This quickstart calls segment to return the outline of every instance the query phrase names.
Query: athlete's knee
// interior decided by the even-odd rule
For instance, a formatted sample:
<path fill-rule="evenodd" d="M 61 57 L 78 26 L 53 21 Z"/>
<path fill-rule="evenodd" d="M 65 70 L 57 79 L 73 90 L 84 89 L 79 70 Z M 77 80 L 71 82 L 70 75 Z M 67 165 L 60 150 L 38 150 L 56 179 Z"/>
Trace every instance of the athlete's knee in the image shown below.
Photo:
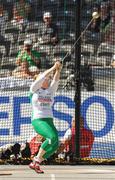
<path fill-rule="evenodd" d="M 50 141 L 51 139 L 51 144 L 55 144 L 53 143 L 57 144 L 58 147 L 59 141 L 58 136 L 59 135 L 55 134 L 54 135 L 53 134 L 51 138 Z"/>

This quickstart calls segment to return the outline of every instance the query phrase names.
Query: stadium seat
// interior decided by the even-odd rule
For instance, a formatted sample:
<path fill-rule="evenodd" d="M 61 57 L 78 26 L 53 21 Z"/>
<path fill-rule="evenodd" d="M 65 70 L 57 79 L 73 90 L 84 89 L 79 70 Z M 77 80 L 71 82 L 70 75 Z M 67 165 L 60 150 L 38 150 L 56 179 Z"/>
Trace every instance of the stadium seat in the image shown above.
<path fill-rule="evenodd" d="M 85 19 L 90 20 L 92 12 L 92 7 L 88 6 L 84 6 L 86 7 L 82 9 L 82 12 L 81 17 Z"/>
<path fill-rule="evenodd" d="M 114 85 L 114 81 L 115 73 L 114 69 L 105 67 L 95 67 L 97 68 L 93 68 L 93 76 L 95 80 L 95 90 L 102 91 L 114 90 L 115 89 Z"/>
<path fill-rule="evenodd" d="M 74 6 L 75 7 L 76 0 L 67 1 L 63 0 L 60 0 L 61 7 L 65 5 L 67 7 L 69 7 L 72 6 L 70 7 Z"/>
<path fill-rule="evenodd" d="M 91 54 L 91 52 L 89 51 L 84 51 L 86 50 L 82 51 L 81 50 L 81 55 L 86 56 L 88 58 L 90 58 Z"/>
<path fill-rule="evenodd" d="M 58 7 L 60 4 L 60 0 L 44 0 L 42 1 L 42 5 L 45 9 L 45 7 L 53 7 L 51 8 L 55 7 Z"/>
<path fill-rule="evenodd" d="M 114 54 L 115 50 L 115 46 L 113 45 L 111 45 L 107 43 L 101 43 L 99 47 L 98 46 L 97 54 L 102 53 L 106 52 L 104 53 L 109 55 L 108 56 L 110 56 L 112 54 Z"/>
<path fill-rule="evenodd" d="M 10 48 L 10 57 L 15 57 L 15 59 L 19 50 L 19 46 L 15 45 L 12 44 Z"/>
<path fill-rule="evenodd" d="M 33 43 L 36 43 L 38 39 L 38 33 L 26 33 L 26 37 L 25 38 L 32 40 Z"/>
<path fill-rule="evenodd" d="M 40 52 L 44 52 L 48 54 L 46 55 L 52 55 L 53 51 L 53 47 L 50 45 L 39 45 L 39 48 Z"/>
<path fill-rule="evenodd" d="M 15 65 L 16 57 L 13 57 L 9 56 L 11 57 L 6 57 L 2 58 L 4 62 L 3 64 L 6 65 L 8 64 Z"/>
<path fill-rule="evenodd" d="M 18 38 L 19 33 L 19 29 L 12 26 L 12 24 L 10 23 L 8 24 L 7 22 L 5 29 L 5 37 L 6 39 L 11 41 L 12 42 L 16 42 Z"/>
<path fill-rule="evenodd" d="M 18 45 L 23 45 L 24 41 L 26 38 L 25 33 L 20 33 L 18 37 Z"/>
<path fill-rule="evenodd" d="M 68 36 L 67 33 L 67 23 L 66 22 L 62 20 L 63 21 L 57 21 L 56 26 L 57 24 L 58 29 L 58 33 L 59 37 L 60 40 L 66 38 Z"/>
<path fill-rule="evenodd" d="M 82 52 L 87 51 L 91 53 L 93 55 L 95 52 L 95 48 L 94 44 L 83 44 L 82 42 L 81 49 Z"/>
<path fill-rule="evenodd" d="M 38 31 L 38 23 L 36 22 L 31 22 L 31 24 L 30 22 L 26 28 L 26 33 L 37 33 Z"/>
<path fill-rule="evenodd" d="M 38 22 L 42 20 L 43 16 L 43 10 L 40 9 L 38 13 L 38 9 L 35 9 L 35 21 L 39 21 Z"/>
<path fill-rule="evenodd" d="M 108 51 L 102 51 L 104 50 L 101 51 L 97 53 L 98 57 L 104 56 L 109 58 L 110 56 L 112 59 L 113 53 Z"/>
<path fill-rule="evenodd" d="M 9 41 L 11 41 L 11 43 L 13 43 L 17 41 L 18 39 L 18 34 L 10 33 L 6 33 L 5 35 L 5 39 Z"/>
<path fill-rule="evenodd" d="M 60 41 L 60 44 L 63 45 L 71 45 L 75 43 L 75 40 L 69 36 L 65 38 Z"/>
<path fill-rule="evenodd" d="M 105 66 L 109 66 L 110 65 L 112 61 L 112 57 L 114 53 L 115 47 L 113 47 L 110 45 L 106 43 L 101 43 L 99 47 L 98 46 L 97 55 L 97 59 L 98 63 L 99 63 Z"/>
<path fill-rule="evenodd" d="M 59 11 L 56 18 L 58 18 L 56 19 L 63 21 L 61 20 L 66 21 L 68 21 L 66 20 L 70 21 L 70 22 L 75 20 L 75 13 L 74 12 L 69 10 L 70 11 L 66 10 L 65 11 L 63 10 L 59 10 Z"/>
<path fill-rule="evenodd" d="M 17 33 L 18 34 L 19 33 L 19 29 L 14 27 L 11 25 L 12 26 L 7 26 L 5 29 L 5 33 Z"/>
<path fill-rule="evenodd" d="M 86 19 L 83 18 L 81 22 L 81 30 L 84 30 L 88 24 L 89 22 L 89 21 L 86 17 Z"/>
<path fill-rule="evenodd" d="M 97 57 L 93 55 L 91 55 L 89 59 L 87 56 L 84 56 L 80 59 L 82 59 L 81 62 L 82 63 L 84 64 L 86 62 L 91 65 L 94 66 L 99 66 L 101 64 L 98 64 Z"/>
<path fill-rule="evenodd" d="M 35 27 L 25 30 L 28 32 L 26 33 L 38 33 L 38 28 L 33 28 Z"/>
<path fill-rule="evenodd" d="M 61 59 L 59 58 L 63 59 L 66 55 L 69 50 L 70 49 L 64 48 L 58 48 L 60 49 L 55 48 L 54 51 L 54 55 L 53 53 L 54 57 L 54 58 L 58 58 Z M 71 55 L 68 55 L 64 60 L 64 64 L 69 61 L 71 61 Z"/>
<path fill-rule="evenodd" d="M 6 52 L 5 47 L 6 46 L 0 45 L 0 52 L 1 56 L 5 56 Z"/>
<path fill-rule="evenodd" d="M 62 57 L 63 58 L 66 54 L 66 52 L 62 50 L 63 51 L 58 51 L 54 52 L 54 57 Z"/>
<path fill-rule="evenodd" d="M 101 38 L 101 34 L 99 33 L 93 33 L 89 31 L 86 31 L 84 37 L 83 35 L 85 42 L 91 44 L 89 43 L 94 44 L 98 44 L 99 45 L 100 44 L 102 39 Z"/>
<path fill-rule="evenodd" d="M 112 58 L 108 56 L 103 56 L 105 55 L 97 57 L 97 61 L 98 65 L 106 66 L 110 66 L 112 62 Z"/>
<path fill-rule="evenodd" d="M 0 77 L 4 77 L 9 76 L 11 75 L 11 71 L 15 69 L 16 65 L 15 64 L 15 59 L 11 60 L 13 59 L 10 57 L 2 57 L 1 61 L 0 62 L 0 66 L 1 68 L 0 73 Z"/>
<path fill-rule="evenodd" d="M 9 77 L 11 75 L 11 71 L 7 69 L 2 69 L 0 72 L 0 78 L 5 77 Z"/>
<path fill-rule="evenodd" d="M 40 51 L 41 67 L 42 69 L 45 68 L 43 69 L 49 68 L 52 63 L 52 59 L 47 55 L 47 52 L 44 52 Z"/>

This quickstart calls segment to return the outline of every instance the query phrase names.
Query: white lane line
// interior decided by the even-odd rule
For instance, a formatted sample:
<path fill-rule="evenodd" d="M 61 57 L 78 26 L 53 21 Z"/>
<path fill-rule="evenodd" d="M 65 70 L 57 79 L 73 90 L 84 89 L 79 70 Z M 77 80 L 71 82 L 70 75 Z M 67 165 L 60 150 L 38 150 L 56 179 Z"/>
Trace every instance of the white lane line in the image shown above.
<path fill-rule="evenodd" d="M 51 174 L 51 180 L 55 180 L 55 174 Z"/>

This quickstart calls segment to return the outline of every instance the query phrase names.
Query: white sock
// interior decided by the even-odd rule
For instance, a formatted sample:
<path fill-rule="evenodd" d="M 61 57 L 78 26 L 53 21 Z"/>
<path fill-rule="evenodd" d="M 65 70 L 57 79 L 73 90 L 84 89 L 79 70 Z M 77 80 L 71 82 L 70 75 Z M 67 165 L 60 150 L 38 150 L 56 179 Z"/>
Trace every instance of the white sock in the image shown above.
<path fill-rule="evenodd" d="M 42 159 L 36 156 L 34 157 L 34 161 L 38 161 L 40 164 L 43 160 Z"/>

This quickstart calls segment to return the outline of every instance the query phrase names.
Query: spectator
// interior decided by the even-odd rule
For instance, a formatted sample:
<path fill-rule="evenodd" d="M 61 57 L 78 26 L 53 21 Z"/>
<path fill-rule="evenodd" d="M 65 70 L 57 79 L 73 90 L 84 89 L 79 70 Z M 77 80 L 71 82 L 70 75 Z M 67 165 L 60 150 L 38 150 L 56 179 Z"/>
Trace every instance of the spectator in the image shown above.
<path fill-rule="evenodd" d="M 29 143 L 27 141 L 25 144 L 21 144 L 20 151 L 21 157 L 24 158 L 30 158 L 31 157 L 31 153 Z"/>
<path fill-rule="evenodd" d="M 39 36 L 38 40 L 40 44 L 56 45 L 58 42 L 58 31 L 57 27 L 52 21 L 52 14 L 49 12 L 45 12 L 43 16 L 43 22 L 44 20 L 43 27 L 42 25 L 39 31 Z"/>
<path fill-rule="evenodd" d="M 17 0 L 19 1 L 15 3 L 13 9 L 13 18 L 12 22 L 14 26 L 17 26 L 21 31 L 25 31 L 24 30 L 26 27 L 28 23 L 28 18 L 29 14 L 31 11 L 31 7 L 30 3 L 25 1 L 26 0 Z"/>
<path fill-rule="evenodd" d="M 38 134 L 32 138 L 29 142 L 29 145 L 31 153 L 31 158 L 33 158 L 36 154 L 37 156 L 37 154 L 42 143 L 44 139 L 41 135 Z"/>
<path fill-rule="evenodd" d="M 36 74 L 29 71 L 29 66 L 27 61 L 23 61 L 23 63 L 22 61 L 20 67 L 17 71 L 17 69 L 12 72 L 12 76 L 20 78 L 34 78 L 35 75 Z"/>
<path fill-rule="evenodd" d="M 39 72 L 40 66 L 41 68 L 40 53 L 37 51 L 32 49 L 32 41 L 30 40 L 25 40 L 24 43 L 24 48 L 23 46 L 22 50 L 20 50 L 16 59 L 16 63 L 19 67 L 16 69 L 19 70 L 22 62 L 27 61 L 28 63 L 23 64 L 28 66 L 25 68 L 27 69 L 34 74 L 35 72 L 35 74 Z"/>
<path fill-rule="evenodd" d="M 91 149 L 92 149 L 92 147 L 94 140 L 94 136 L 91 130 L 84 128 L 84 120 L 81 116 L 80 121 L 80 156 L 81 158 L 88 157 L 89 157 Z M 63 138 L 61 146 L 61 150 L 65 151 L 66 152 L 66 156 L 71 155 L 73 156 L 75 153 L 75 120 L 73 117 L 72 122 L 72 127 L 68 129 L 67 130 Z"/>
<path fill-rule="evenodd" d="M 4 9 L 2 4 L 0 4 L 0 45 L 1 45 L 5 46 L 6 52 L 5 56 L 6 55 L 7 57 L 9 54 L 10 48 L 10 44 L 11 42 L 5 39 L 4 34 L 4 26 L 8 19 L 8 15 L 6 11 Z"/>

